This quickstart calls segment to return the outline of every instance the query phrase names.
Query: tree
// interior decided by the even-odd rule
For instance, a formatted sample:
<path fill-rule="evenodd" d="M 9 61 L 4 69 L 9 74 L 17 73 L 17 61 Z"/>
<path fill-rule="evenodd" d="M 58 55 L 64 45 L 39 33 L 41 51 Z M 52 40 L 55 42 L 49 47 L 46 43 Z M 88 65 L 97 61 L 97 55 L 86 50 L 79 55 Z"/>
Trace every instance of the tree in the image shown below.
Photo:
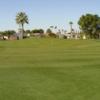
<path fill-rule="evenodd" d="M 23 34 L 24 32 L 24 26 L 25 22 L 27 25 L 29 23 L 28 18 L 28 17 L 25 12 L 19 12 L 16 17 L 16 23 L 20 25 L 18 26 L 21 27 Z"/>
<path fill-rule="evenodd" d="M 46 32 L 49 37 L 57 38 L 55 37 L 57 37 L 56 33 L 55 35 L 49 27 Z"/>
<path fill-rule="evenodd" d="M 42 35 L 44 32 L 44 30 L 43 29 L 39 29 L 39 31 Z"/>
<path fill-rule="evenodd" d="M 52 33 L 52 31 L 49 27 L 49 29 L 47 29 L 46 33 L 49 33 L 47 34 Z"/>
<path fill-rule="evenodd" d="M 54 28 L 54 26 L 50 26 L 50 28 Z"/>
<path fill-rule="evenodd" d="M 100 17 L 97 15 L 89 14 L 85 14 L 87 15 L 82 15 L 79 20 L 78 23 L 80 27 L 80 28 L 85 35 L 90 37 L 91 38 L 99 38 L 100 28 Z"/>
<path fill-rule="evenodd" d="M 31 33 L 31 30 L 26 30 L 25 33 Z"/>
<path fill-rule="evenodd" d="M 69 23 L 71 31 L 72 33 L 73 29 L 72 27 L 73 23 L 71 20 Z"/>
<path fill-rule="evenodd" d="M 16 33 L 14 30 L 7 30 L 9 31 L 4 31 L 4 34 L 8 36 L 10 36 Z"/>
<path fill-rule="evenodd" d="M 58 31 L 58 30 L 57 26 L 50 26 L 50 28 L 53 32 L 54 33 L 56 34 Z"/>
<path fill-rule="evenodd" d="M 15 34 L 16 32 L 13 30 L 6 30 L 8 31 L 4 31 L 0 32 L 1 36 L 2 35 L 10 36 Z"/>
<path fill-rule="evenodd" d="M 44 30 L 42 29 L 36 29 L 32 30 L 32 33 L 39 33 L 43 34 L 44 32 Z"/>

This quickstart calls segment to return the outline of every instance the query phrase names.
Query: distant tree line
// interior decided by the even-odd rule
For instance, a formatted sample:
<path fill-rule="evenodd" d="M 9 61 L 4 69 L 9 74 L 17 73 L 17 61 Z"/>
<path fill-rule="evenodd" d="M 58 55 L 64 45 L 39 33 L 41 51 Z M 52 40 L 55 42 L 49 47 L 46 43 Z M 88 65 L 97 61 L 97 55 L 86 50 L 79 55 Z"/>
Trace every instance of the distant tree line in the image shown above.
<path fill-rule="evenodd" d="M 98 15 L 90 14 L 84 14 L 86 15 L 82 15 L 79 20 L 78 22 L 79 28 L 80 26 L 81 34 L 82 34 L 89 38 L 100 38 L 100 17 Z M 25 32 L 24 27 L 25 22 L 27 25 L 29 22 L 28 17 L 25 12 L 19 12 L 16 17 L 16 22 L 22 30 L 22 32 Z M 57 29 L 57 25 L 56 27 L 51 26 L 49 29 L 48 28 L 46 32 L 49 36 L 54 37 L 55 37 L 55 35 L 52 31 L 51 28 L 53 28 Z M 42 29 L 35 29 L 31 31 L 29 30 L 27 30 L 26 33 L 44 33 L 44 30 Z M 69 22 L 71 29 L 71 34 L 73 30 L 72 26 L 73 24 L 73 23 L 71 20 L 70 23 Z"/>
<path fill-rule="evenodd" d="M 27 33 L 31 33 L 29 34 L 34 33 L 44 33 L 44 30 L 42 29 L 35 29 L 31 30 L 26 30 L 23 32 Z"/>
<path fill-rule="evenodd" d="M 80 32 L 81 36 L 84 35 L 88 38 L 97 39 L 99 39 L 100 37 L 100 17 L 99 15 L 91 14 L 84 14 L 86 15 L 82 15 L 79 19 L 78 24 L 81 31 Z M 42 29 L 41 29 L 25 30 L 24 27 L 24 25 L 29 23 L 29 20 L 27 14 L 24 12 L 19 12 L 16 16 L 16 22 L 19 26 L 19 29 L 23 30 L 21 31 L 22 33 L 20 34 L 24 34 L 21 36 L 24 36 L 28 34 L 31 34 L 29 35 L 38 33 L 42 34 L 46 33 L 48 35 L 46 36 L 53 37 L 58 37 L 58 35 L 60 31 L 58 31 L 58 34 L 53 32 L 52 29 L 54 29 L 58 30 L 57 26 L 53 27 L 55 26 L 50 26 L 52 27 L 48 28 L 46 32 Z M 1 31 L 0 34 L 1 35 L 3 35 L 10 36 L 16 33 L 14 30 L 9 30 L 5 31 Z M 71 32 L 71 34 L 73 33 L 73 29 L 72 27 L 73 23 L 71 20 L 69 23 L 71 30 L 70 34 Z"/>
<path fill-rule="evenodd" d="M 35 29 L 30 32 L 35 33 L 42 33 L 40 34 L 44 33 L 44 30 L 43 29 Z"/>
<path fill-rule="evenodd" d="M 16 33 L 14 30 L 9 30 L 5 31 L 0 31 L 0 35 L 10 36 Z"/>

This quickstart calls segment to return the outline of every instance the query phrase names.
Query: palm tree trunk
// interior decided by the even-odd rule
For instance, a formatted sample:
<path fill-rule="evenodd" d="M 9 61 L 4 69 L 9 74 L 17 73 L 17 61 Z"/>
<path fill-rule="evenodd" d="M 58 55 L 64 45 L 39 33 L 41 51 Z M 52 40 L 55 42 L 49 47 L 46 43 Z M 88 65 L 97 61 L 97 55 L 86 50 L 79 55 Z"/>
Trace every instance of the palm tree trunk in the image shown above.
<path fill-rule="evenodd" d="M 22 24 L 22 39 L 24 35 L 24 24 Z"/>
<path fill-rule="evenodd" d="M 70 27 L 71 31 L 70 29 L 71 33 L 71 38 L 73 38 L 72 28 L 72 24 L 70 24 Z"/>

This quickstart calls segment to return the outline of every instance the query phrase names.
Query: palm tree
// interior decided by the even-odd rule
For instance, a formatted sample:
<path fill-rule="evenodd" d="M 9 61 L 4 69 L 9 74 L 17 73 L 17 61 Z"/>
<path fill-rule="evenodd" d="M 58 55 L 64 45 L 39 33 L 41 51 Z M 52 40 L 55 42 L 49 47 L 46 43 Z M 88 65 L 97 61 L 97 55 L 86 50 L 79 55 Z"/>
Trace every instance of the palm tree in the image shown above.
<path fill-rule="evenodd" d="M 57 26 L 50 26 L 50 29 L 54 31 L 56 34 L 57 32 Z"/>
<path fill-rule="evenodd" d="M 25 22 L 27 25 L 29 23 L 28 18 L 28 17 L 25 12 L 19 12 L 16 17 L 16 23 L 19 24 L 19 28 L 20 26 L 23 33 L 22 34 L 24 33 L 24 26 Z"/>
<path fill-rule="evenodd" d="M 71 21 L 69 22 L 71 31 L 72 34 L 73 27 L 72 29 L 73 22 Z"/>
<path fill-rule="evenodd" d="M 73 38 L 73 27 L 72 29 L 73 22 L 71 21 L 69 22 L 71 34 L 71 38 Z"/>

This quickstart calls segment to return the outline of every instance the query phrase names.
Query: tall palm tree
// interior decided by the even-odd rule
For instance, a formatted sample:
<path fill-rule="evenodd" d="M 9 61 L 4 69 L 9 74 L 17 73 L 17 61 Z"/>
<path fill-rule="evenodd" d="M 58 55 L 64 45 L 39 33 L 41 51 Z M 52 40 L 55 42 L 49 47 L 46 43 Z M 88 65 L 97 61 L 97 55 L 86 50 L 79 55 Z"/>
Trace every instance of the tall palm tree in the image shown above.
<path fill-rule="evenodd" d="M 69 22 L 71 31 L 72 33 L 73 27 L 72 29 L 73 22 L 71 21 Z"/>
<path fill-rule="evenodd" d="M 73 38 L 73 31 L 72 33 L 73 29 L 72 27 L 73 23 L 72 21 L 69 22 L 71 34 L 71 38 Z"/>
<path fill-rule="evenodd" d="M 20 25 L 18 26 L 21 27 L 22 31 L 23 33 L 24 31 L 24 24 L 28 24 L 29 23 L 28 18 L 28 17 L 25 12 L 19 12 L 16 16 L 16 23 Z"/>

